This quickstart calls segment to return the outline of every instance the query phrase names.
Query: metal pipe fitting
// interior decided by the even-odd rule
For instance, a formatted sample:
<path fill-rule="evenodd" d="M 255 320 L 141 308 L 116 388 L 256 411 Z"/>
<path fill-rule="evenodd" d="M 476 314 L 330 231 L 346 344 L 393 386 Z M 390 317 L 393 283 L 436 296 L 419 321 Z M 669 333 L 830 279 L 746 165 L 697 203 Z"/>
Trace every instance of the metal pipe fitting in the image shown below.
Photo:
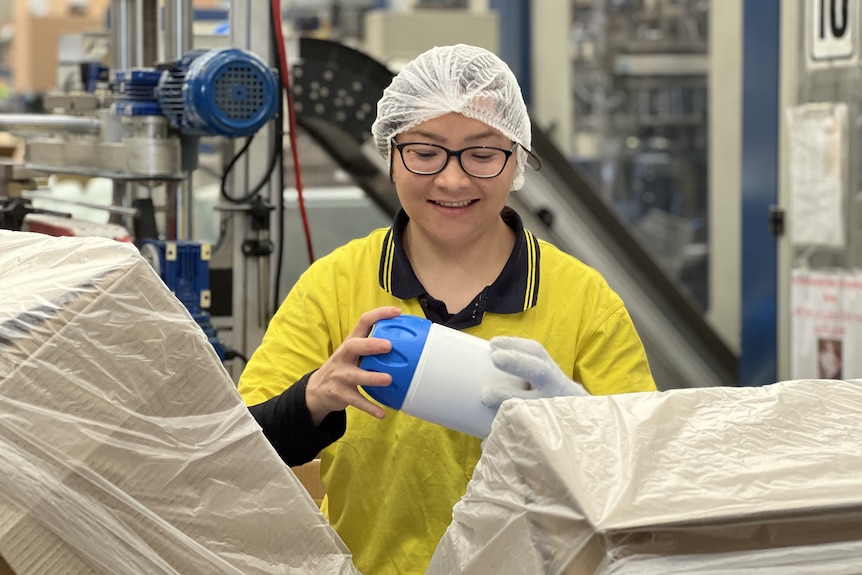
<path fill-rule="evenodd" d="M 17 132 L 59 132 L 77 134 L 96 134 L 100 132 L 101 124 L 97 118 L 47 114 L 0 114 L 0 131 Z"/>

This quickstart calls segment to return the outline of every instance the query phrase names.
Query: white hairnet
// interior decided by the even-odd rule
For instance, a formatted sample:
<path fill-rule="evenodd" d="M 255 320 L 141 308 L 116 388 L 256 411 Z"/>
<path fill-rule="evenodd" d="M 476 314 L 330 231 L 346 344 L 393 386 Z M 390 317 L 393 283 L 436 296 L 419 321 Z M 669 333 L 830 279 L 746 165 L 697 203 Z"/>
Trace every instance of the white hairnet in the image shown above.
<path fill-rule="evenodd" d="M 418 56 L 404 67 L 385 90 L 378 104 L 377 117 L 371 128 L 378 150 L 390 161 L 391 138 L 421 123 L 451 112 L 455 112 L 484 123 L 529 150 L 531 146 L 531 128 L 530 119 L 516 78 L 510 68 L 496 55 L 482 48 L 461 44 L 451 46 L 435 47 Z M 517 151 L 517 168 L 512 189 L 519 189 L 523 184 L 527 155 L 520 147 Z"/>

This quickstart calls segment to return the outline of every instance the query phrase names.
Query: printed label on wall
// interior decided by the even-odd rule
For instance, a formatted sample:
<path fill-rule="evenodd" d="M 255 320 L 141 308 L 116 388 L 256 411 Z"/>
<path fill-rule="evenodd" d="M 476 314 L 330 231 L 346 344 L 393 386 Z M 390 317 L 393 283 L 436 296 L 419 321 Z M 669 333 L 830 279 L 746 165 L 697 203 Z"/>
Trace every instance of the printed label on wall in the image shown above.
<path fill-rule="evenodd" d="M 792 243 L 796 246 L 808 246 L 841 249 L 845 246 L 845 216 L 844 203 L 847 167 L 847 137 L 848 109 L 845 103 L 813 103 L 787 109 L 787 120 L 789 148 L 790 229 Z"/>
<path fill-rule="evenodd" d="M 809 8 L 807 13 L 808 21 L 808 61 L 810 66 L 825 65 L 851 65 L 857 60 L 857 33 L 855 22 L 858 13 L 856 0 L 809 0 L 805 3 Z"/>
<path fill-rule="evenodd" d="M 798 270 L 793 271 L 791 289 L 791 379 L 851 379 L 862 378 L 862 355 L 859 351 L 862 340 L 862 273 Z"/>

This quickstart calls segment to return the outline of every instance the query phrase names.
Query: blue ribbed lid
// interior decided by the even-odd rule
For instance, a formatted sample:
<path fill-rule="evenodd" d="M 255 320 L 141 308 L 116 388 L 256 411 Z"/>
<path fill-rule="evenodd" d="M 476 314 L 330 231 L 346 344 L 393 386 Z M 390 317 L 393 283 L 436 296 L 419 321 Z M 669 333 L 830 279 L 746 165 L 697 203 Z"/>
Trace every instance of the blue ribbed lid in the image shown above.
<path fill-rule="evenodd" d="M 363 357 L 359 364 L 360 368 L 370 371 L 389 373 L 392 377 L 392 383 L 387 386 L 367 386 L 363 388 L 370 396 L 385 406 L 395 409 L 400 409 L 405 399 L 426 341 L 432 322 L 425 318 L 409 315 L 401 315 L 395 318 L 380 320 L 374 326 L 369 337 L 388 339 L 393 344 L 389 353 Z"/>

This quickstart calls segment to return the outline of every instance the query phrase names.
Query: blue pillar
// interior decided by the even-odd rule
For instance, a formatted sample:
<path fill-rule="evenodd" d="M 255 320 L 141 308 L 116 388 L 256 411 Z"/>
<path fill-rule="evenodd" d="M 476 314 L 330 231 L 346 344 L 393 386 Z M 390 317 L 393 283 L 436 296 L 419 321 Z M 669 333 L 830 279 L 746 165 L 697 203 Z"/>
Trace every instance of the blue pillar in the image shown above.
<path fill-rule="evenodd" d="M 769 228 L 769 207 L 778 203 L 778 146 L 780 113 L 779 104 L 780 0 L 744 0 L 743 29 L 742 206 L 742 264 L 740 385 L 762 385 L 776 382 L 777 377 L 777 240 Z M 720 165 L 710 169 L 721 169 Z"/>
<path fill-rule="evenodd" d="M 530 0 L 490 0 L 490 8 L 498 13 L 499 21 L 499 49 L 498 56 L 509 65 L 519 82 L 528 109 L 531 103 L 531 37 Z M 568 54 L 561 54 L 560 58 L 568 58 Z"/>

